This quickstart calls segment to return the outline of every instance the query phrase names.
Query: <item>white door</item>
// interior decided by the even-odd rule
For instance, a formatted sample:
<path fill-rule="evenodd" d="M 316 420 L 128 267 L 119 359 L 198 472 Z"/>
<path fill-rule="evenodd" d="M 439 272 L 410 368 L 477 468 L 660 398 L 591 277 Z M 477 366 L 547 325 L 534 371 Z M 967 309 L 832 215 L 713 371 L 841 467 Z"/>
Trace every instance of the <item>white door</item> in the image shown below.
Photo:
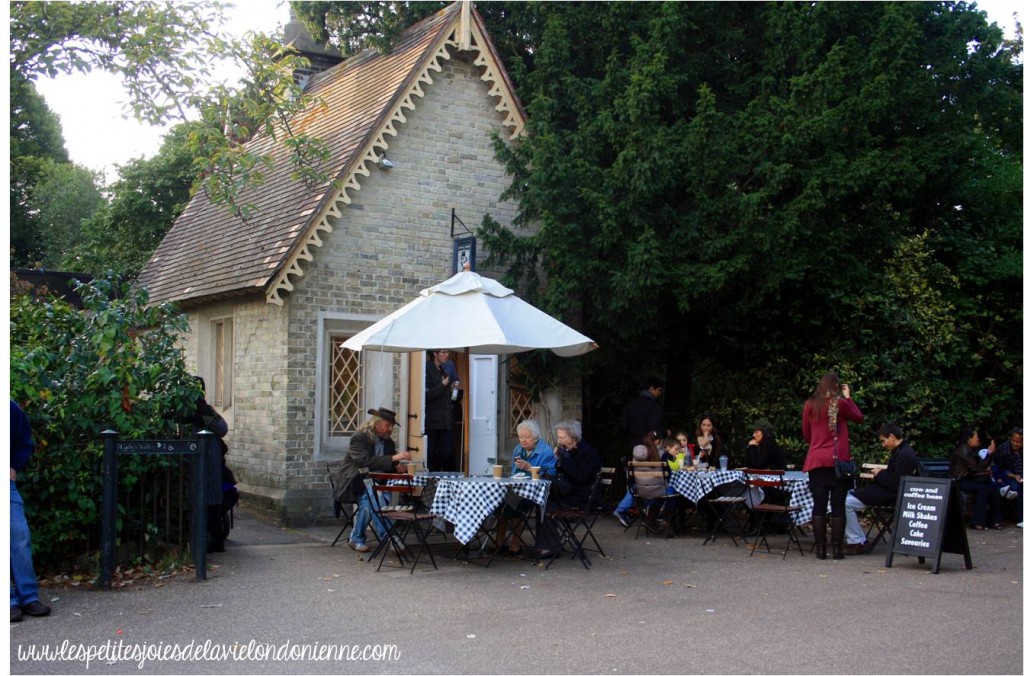
<path fill-rule="evenodd" d="M 470 353 L 469 357 L 470 363 L 470 386 L 467 393 L 469 401 L 469 464 L 468 471 L 470 475 L 481 475 L 488 472 L 490 464 L 496 462 L 497 453 L 498 407 L 498 355 L 479 355 Z"/>

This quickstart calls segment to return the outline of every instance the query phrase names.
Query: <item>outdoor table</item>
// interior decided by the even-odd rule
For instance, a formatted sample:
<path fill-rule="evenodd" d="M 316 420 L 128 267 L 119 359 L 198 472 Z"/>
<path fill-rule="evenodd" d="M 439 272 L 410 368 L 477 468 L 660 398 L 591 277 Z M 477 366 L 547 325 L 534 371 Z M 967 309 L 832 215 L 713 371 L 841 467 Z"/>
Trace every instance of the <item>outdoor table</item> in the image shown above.
<path fill-rule="evenodd" d="M 715 487 L 734 482 L 745 483 L 745 475 L 742 471 L 729 470 L 692 471 L 687 470 L 679 470 L 672 472 L 668 485 L 689 501 L 695 504 L 712 492 Z"/>
<path fill-rule="evenodd" d="M 431 512 L 453 524 L 455 538 L 464 545 L 471 541 L 483 523 L 503 502 L 509 490 L 536 504 L 543 514 L 550 488 L 550 481 L 525 478 L 459 477 L 459 478 L 438 478 Z"/>

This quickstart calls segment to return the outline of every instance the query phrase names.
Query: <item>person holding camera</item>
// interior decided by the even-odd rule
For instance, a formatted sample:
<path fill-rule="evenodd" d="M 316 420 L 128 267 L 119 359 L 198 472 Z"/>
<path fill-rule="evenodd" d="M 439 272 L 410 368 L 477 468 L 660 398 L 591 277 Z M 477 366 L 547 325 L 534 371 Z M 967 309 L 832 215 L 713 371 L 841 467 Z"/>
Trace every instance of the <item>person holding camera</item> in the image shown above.
<path fill-rule="evenodd" d="M 841 384 L 837 373 L 829 372 L 822 376 L 813 396 L 805 402 L 802 417 L 802 434 L 809 448 L 802 468 L 809 476 L 809 488 L 813 498 L 812 527 L 817 559 L 826 559 L 826 516 L 831 505 L 831 518 L 833 559 L 845 559 L 843 543 L 846 522 L 845 509 L 846 495 L 851 482 L 836 477 L 835 460 L 851 461 L 848 423 L 862 423 L 865 417 L 852 398 L 849 384 Z"/>

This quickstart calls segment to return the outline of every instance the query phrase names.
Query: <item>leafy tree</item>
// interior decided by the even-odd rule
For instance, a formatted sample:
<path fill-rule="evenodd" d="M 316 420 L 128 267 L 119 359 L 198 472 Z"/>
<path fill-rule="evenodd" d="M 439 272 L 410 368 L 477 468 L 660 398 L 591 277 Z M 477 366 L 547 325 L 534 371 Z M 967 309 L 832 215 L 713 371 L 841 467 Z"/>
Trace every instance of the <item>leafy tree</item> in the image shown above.
<path fill-rule="evenodd" d="M 12 251 L 12 261 L 17 265 L 27 265 L 40 259 L 42 252 L 41 244 L 36 241 L 35 234 L 38 228 L 28 203 L 31 187 L 38 181 L 48 162 L 67 163 L 68 159 L 58 118 L 48 107 L 31 83 L 13 71 L 10 80 L 10 158 L 11 166 L 10 189 L 10 244 Z"/>
<path fill-rule="evenodd" d="M 11 298 L 10 374 L 11 398 L 20 404 L 32 422 L 37 448 L 29 467 L 19 477 L 19 489 L 26 498 L 26 510 L 33 525 L 33 545 L 40 567 L 68 567 L 76 555 L 96 550 L 101 499 L 101 460 L 103 444 L 100 434 L 104 429 L 117 429 L 124 438 L 166 438 L 173 435 L 176 422 L 193 410 L 199 389 L 187 370 L 177 336 L 188 327 L 183 317 L 167 304 L 148 308 L 146 292 L 106 277 L 79 287 L 86 309 L 79 311 L 58 298 L 37 299 L 25 294 Z M 121 465 L 122 484 L 129 488 L 163 463 L 158 459 L 136 458 Z"/>
<path fill-rule="evenodd" d="M 799 407 L 823 370 L 837 368 L 858 386 L 871 421 L 894 418 L 916 432 L 924 450 L 945 454 L 952 431 L 967 417 L 1004 429 L 1020 415 L 1020 35 L 1009 41 L 970 4 L 946 3 L 529 3 L 529 8 L 486 2 L 490 32 L 503 36 L 504 20 L 516 15 L 529 30 L 509 32 L 522 44 L 503 50 L 528 109 L 528 135 L 520 145 L 497 149 L 515 177 L 511 193 L 521 204 L 520 224 L 540 224 L 538 235 L 522 238 L 486 219 L 479 231 L 490 254 L 541 306 L 578 324 L 606 348 L 586 358 L 591 375 L 585 383 L 588 427 L 596 438 L 614 438 L 610 424 L 638 374 L 655 370 L 669 376 L 669 412 L 676 425 L 690 428 L 704 410 L 713 410 L 738 445 L 752 416 L 767 413 L 797 449 Z M 430 7 L 316 3 L 302 9 L 343 48 L 380 45 Z M 858 439 L 866 448 L 874 439 L 867 426 Z"/>
<path fill-rule="evenodd" d="M 131 278 L 137 274 L 187 204 L 199 175 L 188 136 L 197 125 L 186 123 L 172 128 L 165 137 L 157 154 L 150 159 L 136 159 L 118 168 L 120 178 L 109 187 L 110 199 L 108 207 L 96 212 L 93 218 L 85 224 L 82 241 L 64 255 L 61 264 L 64 269 L 83 270 L 111 270 Z"/>
<path fill-rule="evenodd" d="M 509 238 L 492 226 L 482 232 L 489 250 L 519 273 L 540 260 L 534 276 L 546 282 L 539 302 L 562 316 L 572 317 L 605 348 L 591 358 L 587 415 L 605 439 L 615 431 L 601 426 L 628 395 L 629 377 L 650 370 L 668 375 L 670 417 L 690 428 L 704 409 L 714 411 L 739 443 L 752 414 L 770 412 L 784 435 L 797 436 L 800 404 L 824 369 L 837 368 L 861 389 L 872 425 L 889 416 L 912 428 L 921 424 L 919 442 L 945 453 L 958 420 L 971 417 L 1003 430 L 1020 416 L 1020 98 L 1019 38 L 1011 44 L 964 3 L 827 3 L 805 4 L 639 3 L 604 5 L 545 5 L 544 31 L 520 92 L 528 107 L 528 137 L 517 147 L 500 149 L 514 174 L 513 195 L 521 200 L 521 223 L 538 222 L 542 230 L 530 239 Z M 955 311 L 957 334 L 942 343 L 920 312 Z M 884 274 L 905 264 L 915 286 Z M 935 400 L 941 384 L 963 396 Z M 919 381 L 932 398 L 926 405 L 914 391 Z M 896 324 L 870 312 L 884 305 Z M 873 434 L 865 427 L 859 441 L 869 444 Z"/>
<path fill-rule="evenodd" d="M 154 124 L 182 122 L 194 117 L 200 126 L 188 139 L 199 162 L 205 190 L 213 201 L 230 209 L 233 214 L 246 219 L 253 207 L 242 202 L 241 191 L 248 185 L 258 185 L 271 158 L 250 153 L 243 143 L 257 133 L 288 136 L 297 177 L 318 183 L 332 180 L 318 170 L 325 146 L 290 125 L 294 115 L 311 103 L 291 74 L 304 60 L 266 36 L 250 35 L 237 40 L 218 33 L 223 17 L 220 2 L 125 2 L 57 3 L 11 2 L 11 67 L 13 75 L 29 82 L 39 76 L 101 69 L 123 77 L 132 113 L 141 120 Z M 241 65 L 245 74 L 240 85 L 229 87 L 216 81 L 211 64 L 230 59 Z M 243 111 L 241 120 L 231 115 Z"/>
<path fill-rule="evenodd" d="M 58 163 L 46 159 L 41 164 L 38 178 L 30 191 L 28 205 L 37 229 L 36 238 L 42 245 L 40 261 L 47 267 L 53 269 L 68 269 L 64 263 L 85 241 L 83 226 L 96 212 L 106 209 L 106 202 L 96 184 L 99 178 L 94 172 L 70 163 Z M 76 271 L 82 268 L 69 268 Z"/>

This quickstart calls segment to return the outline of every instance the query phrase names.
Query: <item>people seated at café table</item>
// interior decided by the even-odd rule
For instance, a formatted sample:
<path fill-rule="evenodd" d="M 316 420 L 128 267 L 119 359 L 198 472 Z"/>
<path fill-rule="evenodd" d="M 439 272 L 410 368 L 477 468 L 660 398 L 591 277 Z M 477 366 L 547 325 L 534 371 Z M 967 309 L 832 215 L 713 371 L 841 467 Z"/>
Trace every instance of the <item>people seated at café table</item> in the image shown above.
<path fill-rule="evenodd" d="M 719 459 L 725 452 L 724 443 L 713 420 L 709 415 L 705 415 L 700 422 L 696 438 L 697 455 L 694 463 L 705 463 L 714 468 L 718 466 Z"/>
<path fill-rule="evenodd" d="M 1012 430 L 1009 438 L 997 447 L 993 468 L 993 479 L 1000 495 L 1006 499 L 1013 502 L 1016 510 L 1017 527 L 1024 527 L 1024 518 L 1022 518 L 1022 503 L 1024 503 L 1024 492 L 1021 487 L 1024 470 L 1022 466 L 1022 428 L 1017 427 Z"/>
<path fill-rule="evenodd" d="M 767 420 L 762 418 L 756 421 L 752 427 L 752 437 L 748 443 L 746 451 L 746 468 L 753 469 L 787 470 L 787 463 L 785 453 L 776 441 L 771 425 Z"/>
<path fill-rule="evenodd" d="M 694 463 L 694 453 L 695 445 L 689 442 L 689 436 L 684 432 L 677 432 L 674 436 L 682 448 L 685 456 L 680 463 L 684 466 L 692 466 Z"/>
<path fill-rule="evenodd" d="M 382 407 L 368 410 L 369 417 L 351 438 L 348 451 L 341 461 L 335 480 L 336 491 L 333 497 L 336 501 L 349 504 L 357 503 L 357 510 L 348 545 L 357 552 L 369 552 L 366 542 L 366 530 L 372 518 L 376 532 L 382 536 L 388 529 L 370 505 L 370 492 L 366 486 L 362 470 L 373 472 L 406 472 L 406 464 L 411 458 L 409 451 L 397 452 L 395 443 L 391 436 L 393 428 L 398 425 L 396 412 Z M 396 547 L 403 547 L 402 543 L 396 541 Z"/>
<path fill-rule="evenodd" d="M 784 451 L 776 442 L 772 428 L 769 422 L 763 418 L 757 420 L 751 428 L 752 437 L 748 442 L 746 450 L 746 469 L 751 470 L 786 470 L 787 464 Z M 786 504 L 787 495 L 784 490 L 774 487 L 763 487 L 764 503 L 780 505 Z M 776 529 L 780 530 L 786 528 L 784 523 L 773 524 Z M 748 506 L 753 506 L 753 497 L 748 495 Z"/>
<path fill-rule="evenodd" d="M 536 467 L 540 468 L 539 478 L 550 480 L 556 478 L 556 463 L 553 450 L 550 444 L 542 438 L 539 424 L 531 419 L 519 423 L 516 429 L 519 442 L 513 451 L 511 476 L 515 478 L 532 477 L 530 469 Z M 530 502 L 513 491 L 507 491 L 504 504 L 499 519 L 503 520 L 498 526 L 497 545 L 512 554 L 517 554 L 523 545 L 520 536 L 524 527 L 522 519 L 533 506 Z"/>
<path fill-rule="evenodd" d="M 901 477 L 915 475 L 917 468 L 917 458 L 915 450 L 904 438 L 904 431 L 895 423 L 885 423 L 878 430 L 879 440 L 883 448 L 890 452 L 888 463 L 884 469 L 872 469 L 873 477 L 871 482 L 862 488 L 855 489 L 847 494 L 845 505 L 846 513 L 846 527 L 845 531 L 846 543 L 845 554 L 851 555 L 867 554 L 870 550 L 865 533 L 855 513 L 869 506 L 895 506 Z"/>
<path fill-rule="evenodd" d="M 657 472 L 639 472 L 635 474 L 637 495 L 645 501 L 646 515 L 644 526 L 648 533 L 666 533 L 669 538 L 674 535 L 672 529 L 666 530 L 666 524 L 670 522 L 673 516 L 675 506 L 673 501 L 666 500 L 664 496 L 677 492 L 666 484 L 665 475 L 660 471 Z M 671 469 L 673 464 L 679 469 L 675 458 L 679 455 L 680 447 L 677 441 L 673 440 L 675 454 L 660 450 L 656 443 L 635 446 L 633 454 L 634 462 L 665 462 Z M 655 434 L 652 440 L 645 436 L 645 441 L 652 442 L 658 438 Z"/>
<path fill-rule="evenodd" d="M 951 456 L 949 475 L 956 483 L 961 492 L 975 494 L 975 503 L 970 528 L 977 530 L 985 530 L 989 527 L 1002 530 L 1001 500 L 996 486 L 992 479 L 991 470 L 996 443 L 992 441 L 989 448 L 983 448 L 978 428 L 969 425 L 962 430 L 956 446 Z"/>
<path fill-rule="evenodd" d="M 513 451 L 512 461 L 513 463 L 512 476 L 530 477 L 530 467 L 540 467 L 540 479 L 553 479 L 556 475 L 556 463 L 553 449 L 549 443 L 542 438 L 539 424 L 532 419 L 520 422 L 516 429 L 519 443 Z"/>
<path fill-rule="evenodd" d="M 632 452 L 632 461 L 654 462 L 661 460 L 661 451 L 658 445 L 658 433 L 650 432 L 643 437 L 643 444 L 635 445 Z M 631 524 L 628 514 L 630 509 L 634 506 L 634 500 L 632 492 L 627 490 L 623 498 L 614 510 L 613 514 L 623 527 L 628 528 Z"/>
<path fill-rule="evenodd" d="M 597 450 L 583 438 L 581 424 L 577 421 L 564 421 L 555 425 L 556 446 L 554 450 L 556 460 L 557 478 L 552 484 L 547 505 L 547 511 L 569 508 L 586 508 L 597 475 L 601 468 L 601 461 Z M 537 558 L 543 559 L 555 556 L 560 543 L 560 535 L 554 519 L 543 519 L 537 514 Z"/>

